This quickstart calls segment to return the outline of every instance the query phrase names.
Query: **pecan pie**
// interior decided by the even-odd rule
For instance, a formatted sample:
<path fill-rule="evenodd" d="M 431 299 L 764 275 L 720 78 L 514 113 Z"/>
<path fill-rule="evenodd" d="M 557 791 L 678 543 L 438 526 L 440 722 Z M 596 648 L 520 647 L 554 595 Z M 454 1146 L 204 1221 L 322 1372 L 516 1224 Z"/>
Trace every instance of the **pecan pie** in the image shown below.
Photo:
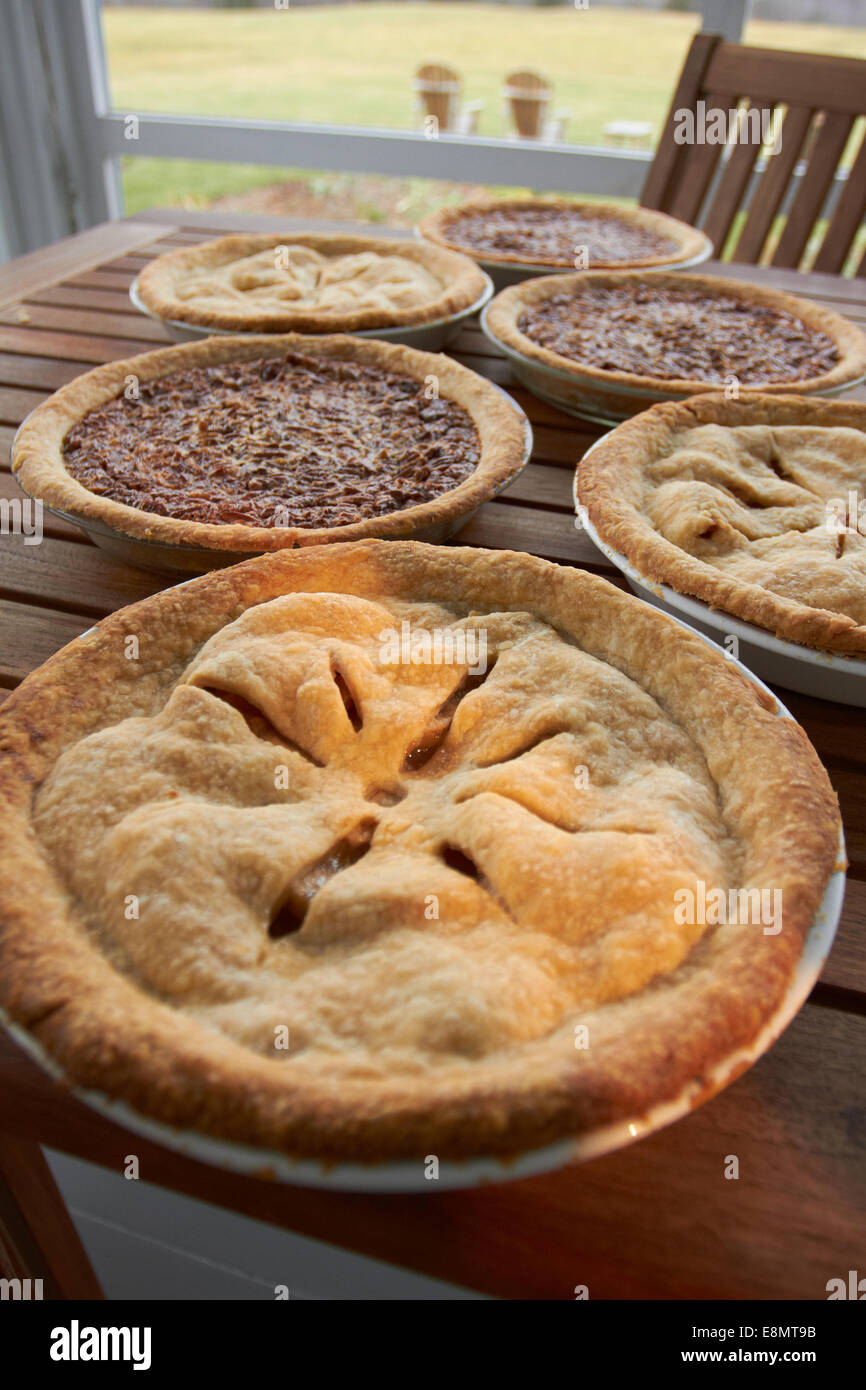
<path fill-rule="evenodd" d="M 267 235 L 237 234 L 167 252 L 151 262 L 137 279 L 137 292 L 146 308 L 163 319 L 218 330 L 241 332 L 353 332 L 428 323 L 451 316 L 473 305 L 483 296 L 488 281 L 472 260 L 449 250 L 396 239 L 323 234 Z"/>
<path fill-rule="evenodd" d="M 0 856 L 17 870 L 0 884 L 0 999 L 74 1084 L 125 1100 L 143 1116 L 322 1160 L 516 1153 L 638 1112 L 671 1096 L 756 1035 L 783 997 L 837 856 L 839 818 L 830 784 L 803 732 L 705 641 L 599 578 L 520 554 L 367 541 L 265 557 L 208 575 L 113 615 L 29 677 L 0 711 Z M 724 925 L 677 908 L 678 895 L 701 883 L 782 895 L 772 929 L 752 918 Z"/>
<path fill-rule="evenodd" d="M 459 519 L 500 488 L 524 465 L 526 446 L 526 419 L 499 389 L 448 358 L 399 346 L 338 336 L 322 338 L 289 335 L 214 339 L 153 352 L 95 369 L 60 390 L 28 418 L 14 443 L 13 466 L 24 488 L 47 504 L 78 518 L 102 521 L 128 537 L 243 553 L 366 535 L 403 535 L 420 525 Z"/>
<path fill-rule="evenodd" d="M 526 384 L 578 411 L 583 407 L 621 418 L 661 399 L 684 398 L 702 390 L 750 388 L 773 392 L 835 392 L 859 380 L 866 372 L 866 336 L 844 317 L 793 295 L 727 279 L 683 273 L 590 272 L 529 280 L 503 291 L 490 303 L 483 321 L 485 330 L 527 374 Z"/>
<path fill-rule="evenodd" d="M 866 405 L 747 393 L 735 402 L 718 394 L 699 396 L 683 404 L 661 404 L 617 428 L 587 455 L 578 468 L 578 497 L 599 535 L 646 576 L 787 639 L 830 651 L 866 655 Z"/>
<path fill-rule="evenodd" d="M 420 221 L 419 232 L 429 241 L 470 255 L 486 264 L 518 264 L 555 270 L 574 269 L 578 255 L 584 268 L 623 267 L 648 267 L 691 261 L 712 249 L 703 233 L 676 219 L 648 209 L 562 199 L 489 199 L 440 209 Z"/>

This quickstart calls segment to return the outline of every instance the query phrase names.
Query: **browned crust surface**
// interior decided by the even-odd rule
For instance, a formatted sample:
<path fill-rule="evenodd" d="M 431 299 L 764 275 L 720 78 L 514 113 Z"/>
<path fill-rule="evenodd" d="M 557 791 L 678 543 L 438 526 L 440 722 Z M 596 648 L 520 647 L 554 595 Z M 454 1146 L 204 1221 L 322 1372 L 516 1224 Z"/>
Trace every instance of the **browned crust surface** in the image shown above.
<path fill-rule="evenodd" d="M 305 233 L 280 236 L 269 234 L 232 234 L 191 247 L 182 247 L 157 257 L 138 275 L 137 286 L 139 296 L 150 312 L 163 319 L 223 331 L 251 333 L 346 333 L 421 325 L 452 316 L 478 302 L 488 282 L 473 260 L 454 251 L 401 239 Z M 177 295 L 177 286 L 193 272 L 219 267 L 280 245 L 309 247 L 330 258 L 368 252 L 383 256 L 400 257 L 429 271 L 440 284 L 440 292 L 423 304 L 410 309 L 371 307 L 351 311 L 294 309 L 289 305 L 277 310 L 258 310 L 253 303 L 233 309 L 198 305 Z"/>
<path fill-rule="evenodd" d="M 680 220 L 650 209 L 576 200 L 548 198 L 526 198 L 522 199 L 482 199 L 454 207 L 441 208 L 423 218 L 418 225 L 420 234 L 429 242 L 464 254 L 493 265 L 535 265 L 549 267 L 554 270 L 573 269 L 573 262 L 548 256 L 532 260 L 519 253 L 493 253 L 469 248 L 460 242 L 458 227 L 461 217 L 467 213 L 506 209 L 511 206 L 519 208 L 560 208 L 567 212 L 577 210 L 588 217 L 613 218 L 670 239 L 677 244 L 677 251 L 668 255 L 647 256 L 615 263 L 619 266 L 648 269 L 657 266 L 675 265 L 690 260 L 704 251 L 708 241 L 705 234 Z M 599 269 L 605 262 L 596 262 Z"/>
<path fill-rule="evenodd" d="M 12 467 L 24 489 L 50 507 L 141 540 L 246 554 L 336 541 L 404 536 L 419 526 L 441 524 L 472 511 L 501 488 L 524 464 L 526 419 L 495 386 L 447 356 L 396 345 L 338 335 L 316 338 L 294 335 L 215 338 L 161 349 L 93 369 L 62 388 L 31 413 L 19 430 L 13 450 Z M 481 459 L 472 474 L 457 487 L 428 502 L 379 517 L 368 518 L 346 526 L 315 529 L 208 524 L 159 516 L 92 493 L 68 473 L 63 458 L 63 440 L 78 419 L 121 393 L 129 376 L 148 381 L 193 367 L 282 356 L 288 352 L 354 362 L 425 381 L 430 375 L 437 379 L 439 393 L 463 406 L 473 420 L 481 443 Z"/>
<path fill-rule="evenodd" d="M 836 858 L 840 823 L 834 793 L 802 728 L 773 714 L 769 700 L 697 636 L 599 578 L 516 553 L 371 542 L 267 557 L 212 574 L 118 612 L 56 655 L 8 698 L 0 718 L 0 855 L 15 870 L 0 883 L 0 1001 L 12 1018 L 32 1033 L 73 1084 L 122 1098 L 145 1117 L 315 1158 L 354 1160 L 515 1152 L 639 1113 L 654 1102 L 670 1098 L 737 1047 L 750 1043 L 782 1000 Z M 157 1000 L 112 967 L 76 921 L 76 910 L 32 828 L 32 798 L 62 752 L 93 731 L 161 707 L 179 674 L 206 639 L 249 607 L 291 591 L 462 602 L 477 611 L 527 610 L 636 680 L 702 749 L 726 825 L 743 846 L 742 882 L 773 884 L 783 892 L 784 920 L 778 936 L 751 927 L 706 933 L 681 967 L 631 998 L 597 1008 L 586 1018 L 593 1044 L 586 1051 L 562 1046 L 562 1036 L 494 1055 L 445 1080 L 398 1077 L 381 1085 L 364 1080 L 305 1088 L 280 1064 L 246 1050 Z M 146 634 L 134 675 L 124 655 L 124 636 Z"/>
<path fill-rule="evenodd" d="M 647 578 L 662 583 L 786 639 L 818 649 L 856 654 L 866 654 L 866 628 L 845 614 L 808 606 L 774 593 L 760 585 L 729 576 L 663 537 L 649 524 L 640 507 L 645 468 L 671 451 L 683 431 L 712 423 L 730 427 L 754 425 L 854 428 L 866 433 L 866 403 L 826 401 L 794 396 L 779 397 L 745 392 L 735 401 L 717 393 L 693 398 L 683 403 L 661 403 L 619 426 L 596 445 L 578 466 L 578 498 L 601 539 L 631 562 Z"/>
<path fill-rule="evenodd" d="M 866 336 L 851 320 L 799 297 L 777 290 L 726 279 L 683 272 L 669 275 L 661 273 L 586 271 L 567 275 L 547 276 L 506 288 L 492 300 L 486 311 L 486 324 L 491 335 L 512 351 L 531 361 L 589 383 L 664 394 L 678 400 L 700 392 L 720 390 L 718 383 L 660 378 L 599 368 L 588 362 L 578 361 L 547 349 L 522 332 L 517 323 L 530 306 L 587 282 L 604 288 L 633 283 L 682 290 L 696 290 L 710 296 L 723 296 L 766 306 L 794 317 L 835 341 L 841 359 L 831 371 L 802 381 L 760 384 L 761 392 L 796 393 L 830 392 L 856 382 L 866 371 Z"/>

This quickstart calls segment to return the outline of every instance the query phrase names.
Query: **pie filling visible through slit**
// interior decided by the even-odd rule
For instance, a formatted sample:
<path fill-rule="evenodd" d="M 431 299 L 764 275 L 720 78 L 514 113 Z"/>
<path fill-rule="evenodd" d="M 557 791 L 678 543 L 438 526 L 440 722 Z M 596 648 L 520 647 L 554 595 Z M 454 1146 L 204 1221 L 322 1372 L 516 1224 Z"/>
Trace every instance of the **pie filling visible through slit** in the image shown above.
<path fill-rule="evenodd" d="M 291 352 L 284 357 L 189 368 L 142 383 L 134 396 L 121 395 L 85 415 L 67 434 L 63 448 L 66 471 L 91 492 L 154 514 L 205 523 L 308 528 L 340 526 L 425 503 L 458 486 L 475 470 L 481 455 L 478 433 L 468 413 L 452 399 L 431 395 L 424 381 L 351 361 L 315 359 Z"/>

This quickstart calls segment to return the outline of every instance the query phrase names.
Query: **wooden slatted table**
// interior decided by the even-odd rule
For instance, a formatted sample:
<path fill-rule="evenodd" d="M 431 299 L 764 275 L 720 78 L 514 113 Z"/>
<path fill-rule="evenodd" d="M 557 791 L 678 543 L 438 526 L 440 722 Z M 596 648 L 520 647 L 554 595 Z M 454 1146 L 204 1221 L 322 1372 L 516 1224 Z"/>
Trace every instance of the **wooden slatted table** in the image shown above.
<path fill-rule="evenodd" d="M 7 1038 L 0 1043 L 0 1173 L 7 1181 L 7 1241 L 15 1242 L 9 1192 L 23 1205 L 40 1183 L 49 1214 L 20 1236 L 19 1247 L 35 1246 L 51 1267 L 60 1293 L 90 1295 L 95 1287 L 35 1148 L 35 1140 L 120 1171 L 127 1152 L 140 1154 L 142 1178 L 321 1239 L 497 1296 L 570 1299 L 579 1283 L 597 1298 L 825 1298 L 827 1280 L 863 1267 L 866 1220 L 866 719 L 856 710 L 780 690 L 780 696 L 807 729 L 840 796 L 852 867 L 843 918 L 831 958 L 807 1005 L 768 1056 L 720 1096 L 667 1130 L 612 1156 L 537 1179 L 471 1191 L 407 1197 L 373 1197 L 299 1190 L 220 1172 L 139 1139 L 92 1113 L 41 1074 Z M 297 230 L 310 224 L 160 210 L 100 227 L 0 268 L 0 499 L 20 495 L 8 467 L 15 426 L 49 393 L 89 367 L 166 342 L 162 328 L 134 311 L 126 295 L 131 280 L 148 260 L 166 249 L 239 228 Z M 46 517 L 45 540 L 29 547 L 17 536 L 0 536 L 0 698 L 53 652 L 114 609 L 152 593 L 166 581 L 104 557 L 77 529 Z M 510 368 L 473 325 L 463 330 L 454 352 L 462 362 L 513 391 L 532 421 L 536 439 L 532 463 L 498 500 L 486 504 L 456 539 L 465 544 L 517 549 L 617 577 L 572 519 L 572 468 L 598 432 L 513 387 Z M 866 325 L 866 281 L 710 263 L 706 271 L 797 291 Z M 739 1181 L 724 1179 L 729 1154 L 739 1156 Z M 66 1256 L 49 1250 L 62 1231 Z M 3 1206 L 0 1202 L 0 1265 L 3 1252 Z"/>

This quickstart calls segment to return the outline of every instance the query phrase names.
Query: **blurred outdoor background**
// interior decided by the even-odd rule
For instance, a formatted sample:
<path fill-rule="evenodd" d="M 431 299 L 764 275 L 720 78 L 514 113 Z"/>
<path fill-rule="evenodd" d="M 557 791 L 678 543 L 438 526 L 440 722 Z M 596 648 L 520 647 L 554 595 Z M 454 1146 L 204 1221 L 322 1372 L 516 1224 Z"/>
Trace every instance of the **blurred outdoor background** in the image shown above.
<path fill-rule="evenodd" d="M 639 7 L 587 0 L 496 4 L 449 0 L 353 0 L 339 4 L 307 0 L 182 4 L 164 0 L 133 4 L 106 0 L 103 17 L 112 105 L 142 118 L 149 112 L 414 130 L 422 124 L 414 89 L 415 70 L 425 63 L 446 63 L 461 75 L 464 101 L 478 105 L 477 133 L 488 136 L 506 136 L 509 122 L 501 88 L 507 72 L 534 68 L 554 85 L 554 108 L 568 114 L 561 137 L 567 143 L 609 148 L 617 142 L 609 127 L 625 120 L 644 128 L 638 143 L 651 150 L 658 136 L 689 41 L 701 22 L 686 0 L 662 0 Z M 409 225 L 434 206 L 466 197 L 467 186 L 426 180 L 128 156 L 122 162 L 126 212 L 170 204 Z M 866 0 L 755 0 L 743 37 L 748 44 L 866 57 Z"/>

